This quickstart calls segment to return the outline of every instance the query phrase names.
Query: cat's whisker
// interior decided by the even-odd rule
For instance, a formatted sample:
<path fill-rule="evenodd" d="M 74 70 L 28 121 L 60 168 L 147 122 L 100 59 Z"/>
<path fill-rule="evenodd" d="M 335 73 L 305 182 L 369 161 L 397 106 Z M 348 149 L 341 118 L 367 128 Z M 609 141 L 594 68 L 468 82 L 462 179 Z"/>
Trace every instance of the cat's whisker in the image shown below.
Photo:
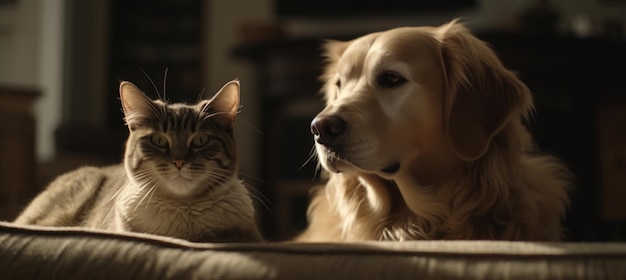
<path fill-rule="evenodd" d="M 99 226 L 101 228 L 105 226 L 105 225 L 109 220 L 109 218 L 113 212 L 115 208 L 116 207 L 110 207 L 110 208 L 105 216 L 102 220 Z"/>
<path fill-rule="evenodd" d="M 204 116 L 203 120 L 206 120 L 213 117 L 221 115 L 226 115 L 229 113 L 225 112 L 214 112 L 216 113 L 209 114 Z"/>
<path fill-rule="evenodd" d="M 167 118 L 167 111 L 166 107 L 160 104 L 151 103 L 150 109 L 153 114 L 159 119 L 162 120 L 166 120 Z"/>
<path fill-rule="evenodd" d="M 270 210 L 274 210 L 276 208 L 275 207 L 267 197 L 259 190 L 253 185 L 243 180 L 239 181 L 246 186 L 252 196 L 263 205 L 266 209 Z M 250 175 L 242 172 L 237 173 L 242 177 L 243 177 L 254 180 L 254 181 L 266 184 L 270 184 L 270 182 Z"/>
<path fill-rule="evenodd" d="M 238 120 L 246 125 L 251 128 L 258 133 L 258 134 L 263 136 L 264 134 L 261 130 L 257 128 L 243 119 L 240 119 Z"/>
<path fill-rule="evenodd" d="M 225 114 L 225 112 L 217 112 L 212 114 L 208 113 L 210 112 L 211 104 L 210 102 L 205 102 L 202 107 L 200 111 L 198 113 L 198 118 L 203 121 L 205 121 L 214 116 L 217 114 Z"/>
<path fill-rule="evenodd" d="M 163 97 L 162 97 L 159 91 L 154 82 L 151 78 L 145 71 L 144 69 L 141 69 L 142 72 L 146 77 L 152 85 L 156 92 L 158 97 L 162 100 L 165 101 L 164 95 Z"/>
<path fill-rule="evenodd" d="M 134 195 L 136 195 L 143 191 L 146 187 L 150 186 L 156 180 L 152 177 L 154 176 L 148 172 L 142 172 L 134 175 L 139 184 L 140 188 L 136 189 Z"/>
<path fill-rule="evenodd" d="M 114 200 L 121 192 L 124 188 L 123 186 L 122 188 L 120 188 L 112 195 L 111 196 L 106 202 L 107 203 L 108 203 Z"/>
<path fill-rule="evenodd" d="M 149 190 L 148 190 L 147 194 L 149 193 L 150 195 L 146 204 L 145 203 L 145 207 L 149 207 L 147 206 L 150 205 L 151 202 L 155 192 L 156 192 L 157 185 L 155 183 L 154 186 Z"/>
<path fill-rule="evenodd" d="M 206 102 L 208 103 L 204 103 L 199 113 L 199 117 L 200 116 L 207 114 L 208 110 L 210 107 L 210 103 Z"/>
<path fill-rule="evenodd" d="M 205 179 L 205 181 L 207 181 L 212 184 L 219 184 L 227 179 L 230 176 L 226 175 L 214 174 L 211 176 L 207 176 Z"/>
<path fill-rule="evenodd" d="M 114 202 L 112 207 L 110 207 L 105 216 L 102 220 L 99 226 L 101 228 L 105 226 L 106 222 L 110 221 L 109 220 L 109 218 L 115 209 L 115 202 Z M 126 188 L 128 183 L 126 183 L 121 187 L 107 200 L 105 204 L 107 204 L 113 201 L 121 192 L 123 190 Z"/>
<path fill-rule="evenodd" d="M 165 69 L 163 81 L 163 98 L 165 101 L 166 95 L 166 84 L 168 71 L 168 67 L 165 68 Z"/>
<path fill-rule="evenodd" d="M 242 183 L 247 186 L 247 190 L 248 189 L 251 196 L 268 210 L 272 213 L 270 214 L 275 214 L 276 207 L 267 196 L 265 196 L 262 192 L 252 185 L 248 183 L 244 182 Z"/>
<path fill-rule="evenodd" d="M 209 175 L 213 175 L 220 176 L 223 178 L 228 178 L 232 176 L 231 172 L 229 170 L 223 169 L 214 169 L 209 172 L 205 174 Z"/>
<path fill-rule="evenodd" d="M 204 97 L 205 89 L 204 87 L 200 92 L 198 96 L 198 100 L 197 101 L 198 103 L 202 101 L 203 99 L 204 101 Z"/>
<path fill-rule="evenodd" d="M 253 180 L 257 182 L 268 184 L 270 184 L 270 182 L 256 177 L 250 175 L 242 172 L 237 173 L 242 177 Z"/>
<path fill-rule="evenodd" d="M 136 183 L 138 184 L 134 189 L 133 187 L 133 192 L 129 195 L 132 197 L 141 196 L 145 196 L 146 192 L 146 188 L 150 188 L 154 185 L 154 178 L 152 178 L 149 172 L 140 172 L 134 175 L 138 182 Z M 141 202 L 140 200 L 139 205 Z"/>
<path fill-rule="evenodd" d="M 153 182 L 149 182 L 152 184 L 146 184 L 141 187 L 141 190 L 145 189 L 146 187 L 150 186 L 150 187 L 147 192 L 144 192 L 141 199 L 139 201 L 135 206 L 134 211 L 138 210 L 137 209 L 149 195 L 149 194 L 155 190 L 157 186 L 158 185 Z M 150 203 L 146 203 L 143 207 L 147 207 L 149 204 Z"/>
<path fill-rule="evenodd" d="M 165 106 L 161 106 L 160 115 L 161 119 L 163 120 L 167 119 L 168 112 L 166 107 Z"/>

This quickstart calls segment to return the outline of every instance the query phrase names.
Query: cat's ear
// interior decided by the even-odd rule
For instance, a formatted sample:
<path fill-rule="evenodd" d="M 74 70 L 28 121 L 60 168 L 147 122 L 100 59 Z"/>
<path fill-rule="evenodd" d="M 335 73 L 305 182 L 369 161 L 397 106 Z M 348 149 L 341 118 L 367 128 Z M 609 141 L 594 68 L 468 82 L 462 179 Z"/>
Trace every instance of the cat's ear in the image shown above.
<path fill-rule="evenodd" d="M 132 132 L 135 125 L 139 120 L 150 117 L 153 109 L 152 100 L 147 96 L 138 88 L 130 82 L 122 81 L 119 88 L 120 97 L 127 125 Z"/>
<path fill-rule="evenodd" d="M 236 114 L 238 113 L 240 102 L 240 84 L 238 80 L 232 80 L 224 85 L 208 102 L 212 112 L 218 112 L 224 117 L 229 120 L 231 125 L 234 122 Z"/>

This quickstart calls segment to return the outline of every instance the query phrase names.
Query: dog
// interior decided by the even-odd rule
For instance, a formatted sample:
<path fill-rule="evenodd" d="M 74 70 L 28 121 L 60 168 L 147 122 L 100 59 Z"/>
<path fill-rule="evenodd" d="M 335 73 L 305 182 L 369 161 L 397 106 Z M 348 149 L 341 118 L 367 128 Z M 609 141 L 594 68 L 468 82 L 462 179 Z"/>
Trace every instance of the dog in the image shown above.
<path fill-rule="evenodd" d="M 327 41 L 324 45 L 326 61 L 325 70 L 321 77 L 326 106 L 311 122 L 317 158 L 327 179 L 325 185 L 314 189 L 307 212 L 308 226 L 293 240 L 304 242 L 343 242 L 371 240 L 482 240 L 561 241 L 567 235 L 563 222 L 568 209 L 572 174 L 560 160 L 539 150 L 527 128 L 527 124 L 534 111 L 532 96 L 527 86 L 511 71 L 507 70 L 489 45 L 476 37 L 458 19 L 439 26 L 401 27 L 365 35 L 350 41 Z"/>

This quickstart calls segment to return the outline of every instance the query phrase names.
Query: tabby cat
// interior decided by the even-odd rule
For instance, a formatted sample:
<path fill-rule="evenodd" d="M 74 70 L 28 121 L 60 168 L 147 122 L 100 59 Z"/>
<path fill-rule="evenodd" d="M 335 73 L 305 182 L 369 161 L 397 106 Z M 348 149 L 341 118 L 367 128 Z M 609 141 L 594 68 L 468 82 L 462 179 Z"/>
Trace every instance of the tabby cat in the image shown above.
<path fill-rule="evenodd" d="M 130 82 L 121 82 L 119 91 L 126 122 L 130 131 L 122 164 L 105 167 L 84 167 L 57 177 L 17 218 L 14 223 L 50 226 L 76 226 L 118 231 L 133 231 L 174 237 L 196 242 L 249 242 L 262 241 L 262 237 L 257 227 L 254 206 L 248 190 L 237 177 L 238 167 L 233 126 L 239 103 L 239 82 L 235 80 L 228 83 L 210 99 L 200 101 L 194 105 L 166 103 L 160 100 L 152 100 Z"/>

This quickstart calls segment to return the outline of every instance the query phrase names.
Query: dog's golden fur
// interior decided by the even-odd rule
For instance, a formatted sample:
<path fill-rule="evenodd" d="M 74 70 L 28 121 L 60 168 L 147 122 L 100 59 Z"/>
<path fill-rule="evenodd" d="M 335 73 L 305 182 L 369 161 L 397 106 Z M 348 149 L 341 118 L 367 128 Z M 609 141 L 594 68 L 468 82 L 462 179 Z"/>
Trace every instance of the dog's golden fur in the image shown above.
<path fill-rule="evenodd" d="M 475 37 L 460 23 L 454 21 L 438 27 L 403 27 L 366 35 L 348 42 L 329 41 L 326 45 L 327 66 L 323 76 L 326 107 L 312 122 L 312 131 L 315 135 L 317 156 L 328 177 L 327 183 L 314 191 L 308 211 L 309 227 L 294 239 L 300 241 L 419 240 L 444 239 L 475 239 L 559 241 L 565 233 L 562 223 L 569 201 L 570 172 L 556 158 L 539 153 L 524 123 L 533 111 L 532 97 L 527 87 L 510 71 L 505 68 L 495 54 L 486 44 Z"/>

